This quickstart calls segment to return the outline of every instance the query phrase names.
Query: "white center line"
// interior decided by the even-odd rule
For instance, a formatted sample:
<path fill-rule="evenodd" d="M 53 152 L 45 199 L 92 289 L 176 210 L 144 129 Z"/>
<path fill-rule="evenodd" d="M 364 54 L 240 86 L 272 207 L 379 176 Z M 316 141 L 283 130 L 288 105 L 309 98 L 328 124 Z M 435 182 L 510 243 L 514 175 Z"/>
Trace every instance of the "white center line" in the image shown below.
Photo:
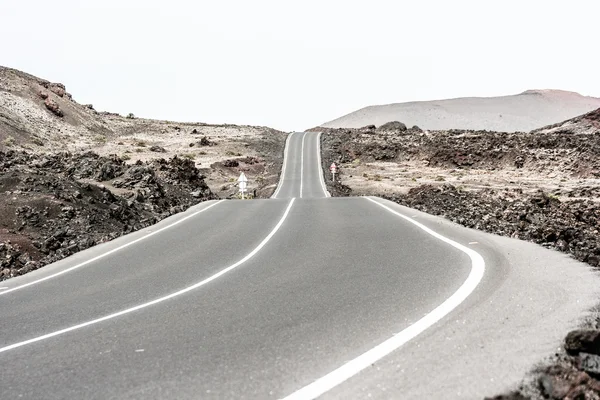
<path fill-rule="evenodd" d="M 304 165 L 304 153 L 305 141 L 307 134 L 308 133 L 304 133 L 303 136 L 301 150 L 301 163 L 300 184 L 300 193 L 299 197 L 302 198 L 303 196 L 303 185 Z"/>
<path fill-rule="evenodd" d="M 56 273 L 34 281 L 18 286 L 0 293 L 0 296 L 13 292 L 38 283 L 51 279 L 69 272 L 91 263 L 123 249 L 161 232 L 185 221 L 223 202 L 225 200 L 221 200 L 214 203 L 179 220 L 162 228 L 152 232 L 146 235 L 127 243 L 100 255 L 87 260 L 79 264 Z"/>
<path fill-rule="evenodd" d="M 205 285 L 210 282 L 220 277 L 233 270 L 250 259 L 260 251 L 271 239 L 279 229 L 287 217 L 293 204 L 295 199 L 292 198 L 287 207 L 282 217 L 273 229 L 256 248 L 243 258 L 234 264 L 203 280 L 195 284 L 173 293 L 139 305 L 96 319 L 40 336 L 24 341 L 0 348 L 0 353 L 57 336 L 69 332 L 76 330 L 108 320 L 154 305 L 179 296 Z"/>
<path fill-rule="evenodd" d="M 467 278 L 457 291 L 436 308 L 416 322 L 378 345 L 346 363 L 329 373 L 286 397 L 282 400 L 312 400 L 327 392 L 376 362 L 402 346 L 439 321 L 462 303 L 476 288 L 483 277 L 485 269 L 485 263 L 483 257 L 477 252 L 441 235 L 422 224 L 404 215 L 381 203 L 370 198 L 366 199 L 413 224 L 430 235 L 442 241 L 467 254 L 471 260 L 471 270 Z"/>

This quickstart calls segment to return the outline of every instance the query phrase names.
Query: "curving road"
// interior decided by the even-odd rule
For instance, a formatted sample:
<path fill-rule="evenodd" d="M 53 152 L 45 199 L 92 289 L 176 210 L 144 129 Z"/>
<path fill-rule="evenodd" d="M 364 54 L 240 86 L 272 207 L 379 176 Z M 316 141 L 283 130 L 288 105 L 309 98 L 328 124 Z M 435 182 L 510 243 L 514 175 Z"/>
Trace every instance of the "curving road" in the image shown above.
<path fill-rule="evenodd" d="M 4 282 L 0 291 L 0 398 L 50 399 L 281 398 L 479 398 L 514 385 L 536 360 L 552 352 L 563 334 L 594 301 L 598 285 L 597 277 L 573 260 L 534 245 L 462 228 L 442 220 L 377 198 L 329 198 L 322 177 L 318 133 L 292 133 L 288 139 L 282 178 L 271 200 L 206 202 L 143 230 L 93 248 L 29 274 Z"/>

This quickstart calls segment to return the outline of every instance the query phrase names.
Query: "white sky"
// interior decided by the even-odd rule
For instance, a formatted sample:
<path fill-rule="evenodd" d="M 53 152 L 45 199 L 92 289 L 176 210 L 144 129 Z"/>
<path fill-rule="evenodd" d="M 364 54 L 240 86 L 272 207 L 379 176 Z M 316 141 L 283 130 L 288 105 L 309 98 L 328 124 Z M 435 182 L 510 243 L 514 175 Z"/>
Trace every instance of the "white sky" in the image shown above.
<path fill-rule="evenodd" d="M 263 0 L 160 1 L 106 0 L 0 0 L 0 65 L 16 68 L 43 78 L 64 83 L 79 103 L 93 103 L 96 109 L 170 120 L 265 125 L 284 130 L 299 130 L 312 127 L 368 105 L 469 96 L 490 96 L 518 93 L 531 88 L 565 89 L 600 98 L 599 30 L 600 0 L 415 0 L 411 1 Z"/>

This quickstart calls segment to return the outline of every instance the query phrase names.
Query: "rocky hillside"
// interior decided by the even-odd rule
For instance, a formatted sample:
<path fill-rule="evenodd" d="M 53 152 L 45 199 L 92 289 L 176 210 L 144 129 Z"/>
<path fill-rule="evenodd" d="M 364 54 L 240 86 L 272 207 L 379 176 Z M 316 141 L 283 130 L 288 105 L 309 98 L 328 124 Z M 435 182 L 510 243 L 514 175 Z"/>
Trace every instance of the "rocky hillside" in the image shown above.
<path fill-rule="evenodd" d="M 207 182 L 213 191 L 223 197 L 235 196 L 236 190 L 231 181 L 236 179 L 240 172 L 245 172 L 250 181 L 249 188 L 257 190 L 257 196 L 269 197 L 275 187 L 281 167 L 285 134 L 266 127 L 223 125 L 209 125 L 201 123 L 180 123 L 137 118 L 133 115 L 123 116 L 113 113 L 96 111 L 91 104 L 84 105 L 77 103 L 63 84 L 50 82 L 10 68 L 0 67 L 0 149 L 19 149 L 37 153 L 63 151 L 75 152 L 92 151 L 104 156 L 117 155 L 131 164 L 139 160 L 146 162 L 158 158 L 170 158 L 175 156 L 192 160 L 207 178 Z"/>
<path fill-rule="evenodd" d="M 461 98 L 444 100 L 413 102 L 371 106 L 364 108 L 321 125 L 327 128 L 358 128 L 370 125 L 381 125 L 389 121 L 398 120 L 410 126 L 417 125 L 423 129 L 432 130 L 462 129 L 469 130 L 486 130 L 510 132 L 526 132 L 547 125 L 554 124 L 590 111 L 600 108 L 600 98 L 586 97 L 576 93 L 556 90 L 529 90 L 517 95 L 483 98 Z"/>

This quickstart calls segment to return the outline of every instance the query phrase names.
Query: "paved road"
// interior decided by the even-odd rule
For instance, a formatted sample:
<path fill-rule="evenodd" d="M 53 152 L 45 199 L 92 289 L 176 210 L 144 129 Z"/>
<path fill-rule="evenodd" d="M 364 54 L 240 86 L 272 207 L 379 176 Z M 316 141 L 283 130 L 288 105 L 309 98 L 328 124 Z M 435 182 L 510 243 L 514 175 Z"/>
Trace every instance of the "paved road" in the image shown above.
<path fill-rule="evenodd" d="M 592 305 L 597 285 L 596 277 L 573 261 L 533 245 L 468 230 L 376 198 L 329 198 L 321 179 L 318 133 L 296 133 L 289 135 L 282 179 L 272 200 L 206 202 L 141 231 L 94 248 L 24 276 L 4 282 L 0 295 L 0 328 L 1 398 L 55 399 L 224 398 L 363 398 L 479 398 L 516 382 L 538 357 L 552 351 L 564 330 L 575 323 L 572 317 Z"/>
<path fill-rule="evenodd" d="M 283 168 L 282 175 L 279 185 L 274 193 L 273 198 L 281 199 L 300 198 L 304 199 L 309 198 L 324 198 L 329 197 L 322 176 L 322 172 L 320 160 L 320 135 L 314 132 L 310 133 L 295 133 L 290 134 L 286 143 L 285 156 L 286 161 Z"/>

